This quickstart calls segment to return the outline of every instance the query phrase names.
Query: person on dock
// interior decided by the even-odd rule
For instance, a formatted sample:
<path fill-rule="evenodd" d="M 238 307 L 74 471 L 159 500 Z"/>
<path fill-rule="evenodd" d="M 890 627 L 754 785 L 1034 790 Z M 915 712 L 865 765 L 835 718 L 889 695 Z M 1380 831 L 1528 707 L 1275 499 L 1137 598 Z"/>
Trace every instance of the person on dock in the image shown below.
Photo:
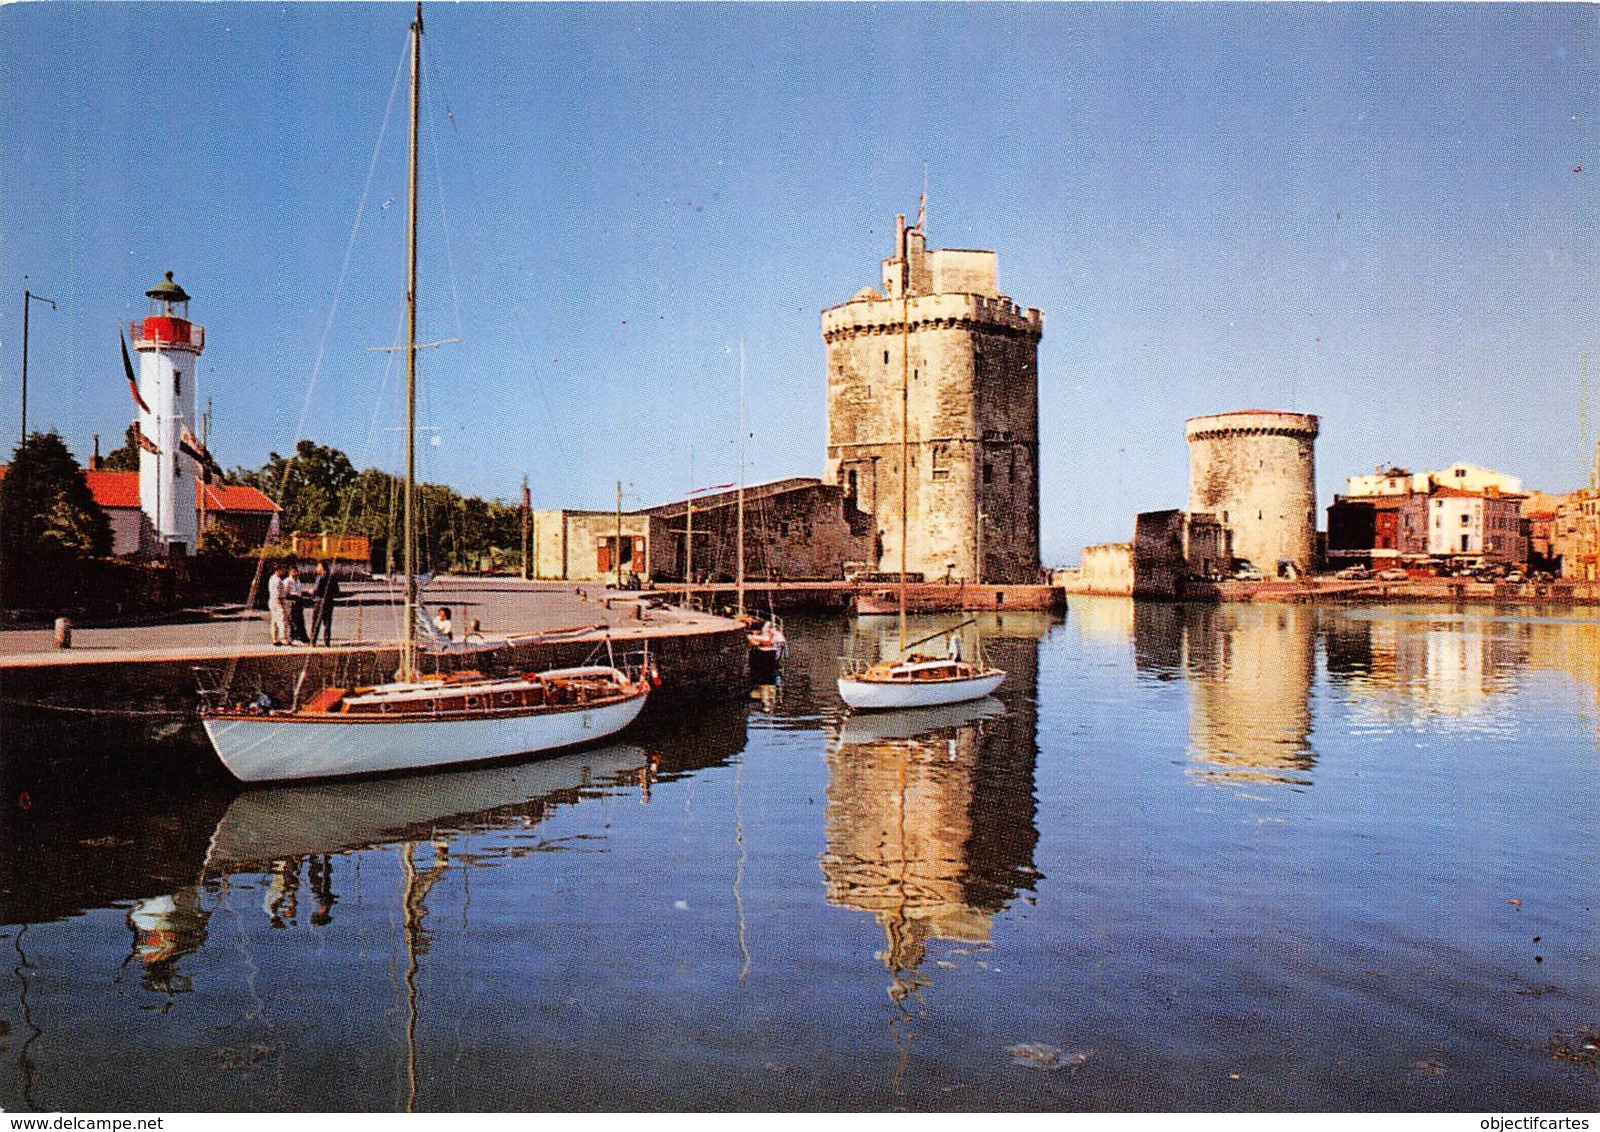
<path fill-rule="evenodd" d="M 283 646 L 289 643 L 289 626 L 286 599 L 287 569 L 280 563 L 274 570 L 268 580 L 267 587 L 267 608 L 270 622 L 271 642 L 273 646 Z"/>
<path fill-rule="evenodd" d="M 313 594 L 314 610 L 310 643 L 315 644 L 320 634 L 325 645 L 331 646 L 331 629 L 335 602 L 341 595 L 336 575 L 326 560 L 317 562 Z"/>
<path fill-rule="evenodd" d="M 307 631 L 305 616 L 307 600 L 307 588 L 301 580 L 299 575 L 298 564 L 291 560 L 289 566 L 284 588 L 285 600 L 287 609 L 291 644 L 310 644 L 310 639 Z"/>

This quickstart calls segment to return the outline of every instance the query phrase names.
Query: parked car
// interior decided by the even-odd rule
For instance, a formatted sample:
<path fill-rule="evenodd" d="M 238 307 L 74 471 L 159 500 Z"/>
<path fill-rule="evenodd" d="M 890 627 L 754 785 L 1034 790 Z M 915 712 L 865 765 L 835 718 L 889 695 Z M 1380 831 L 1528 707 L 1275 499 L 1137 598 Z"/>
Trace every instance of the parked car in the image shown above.
<path fill-rule="evenodd" d="M 1372 570 L 1362 566 L 1350 566 L 1338 571 L 1335 576 L 1341 580 L 1364 580 L 1372 578 Z"/>
<path fill-rule="evenodd" d="M 1247 560 L 1236 560 L 1232 576 L 1233 580 L 1255 582 L 1265 581 L 1265 577 L 1260 570 Z"/>
<path fill-rule="evenodd" d="M 1383 570 L 1376 575 L 1377 579 L 1383 581 L 1401 581 L 1408 580 L 1410 576 L 1409 572 L 1404 569 L 1395 567 Z"/>
<path fill-rule="evenodd" d="M 1524 581 L 1524 575 L 1519 571 L 1513 570 L 1505 576 L 1505 581 L 1509 583 L 1520 583 Z"/>

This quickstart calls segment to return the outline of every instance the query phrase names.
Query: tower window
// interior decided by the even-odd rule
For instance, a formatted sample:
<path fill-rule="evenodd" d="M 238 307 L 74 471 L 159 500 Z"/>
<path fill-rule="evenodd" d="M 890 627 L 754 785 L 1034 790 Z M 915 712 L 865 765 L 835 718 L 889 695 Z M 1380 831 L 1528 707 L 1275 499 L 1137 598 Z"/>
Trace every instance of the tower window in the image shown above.
<path fill-rule="evenodd" d="M 177 398 L 182 396 L 182 372 L 174 369 L 174 394 Z"/>
<path fill-rule="evenodd" d="M 885 365 L 889 364 L 889 351 L 886 349 L 883 354 L 883 360 Z"/>
<path fill-rule="evenodd" d="M 983 482 L 987 485 L 993 482 L 993 464 L 985 461 L 983 472 Z"/>

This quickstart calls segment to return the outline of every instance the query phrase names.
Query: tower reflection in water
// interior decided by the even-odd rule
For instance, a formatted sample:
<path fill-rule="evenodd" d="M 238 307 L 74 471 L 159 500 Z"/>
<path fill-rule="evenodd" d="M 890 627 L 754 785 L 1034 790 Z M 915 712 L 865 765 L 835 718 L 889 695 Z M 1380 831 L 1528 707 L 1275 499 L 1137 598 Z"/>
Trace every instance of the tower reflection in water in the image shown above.
<path fill-rule="evenodd" d="M 1141 602 L 1132 604 L 1135 667 L 1143 676 L 1185 679 L 1189 688 L 1190 773 L 1203 781 L 1240 784 L 1269 783 L 1309 786 L 1316 757 L 1310 739 L 1312 730 L 1311 691 L 1315 675 L 1316 615 L 1305 606 L 1235 603 L 1212 606 Z"/>
<path fill-rule="evenodd" d="M 827 848 L 820 861 L 829 902 L 872 915 L 882 927 L 886 944 L 875 956 L 890 973 L 891 1024 L 898 1050 L 897 1086 L 909 1055 L 913 1002 L 931 980 L 926 967 L 931 941 L 988 946 L 995 916 L 1040 878 L 1033 862 L 1039 835 L 1035 823 L 1034 779 L 1038 645 L 1035 639 L 988 640 L 990 655 L 1009 673 L 1004 697 L 917 711 L 855 714 L 843 720 L 828 753 L 829 777 L 825 826 Z"/>

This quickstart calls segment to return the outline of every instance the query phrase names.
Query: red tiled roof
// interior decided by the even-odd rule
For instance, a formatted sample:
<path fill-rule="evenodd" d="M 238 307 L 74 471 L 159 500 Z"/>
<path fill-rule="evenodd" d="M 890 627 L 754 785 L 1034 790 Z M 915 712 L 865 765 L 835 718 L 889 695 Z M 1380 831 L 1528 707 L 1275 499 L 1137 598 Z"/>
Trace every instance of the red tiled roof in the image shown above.
<path fill-rule="evenodd" d="M 135 471 L 122 471 L 90 470 L 83 473 L 96 503 L 103 508 L 127 508 L 136 509 L 140 508 L 139 473 Z"/>
<path fill-rule="evenodd" d="M 1496 492 L 1475 491 L 1440 485 L 1434 485 L 1427 494 L 1434 497 L 1459 498 L 1498 499 L 1516 503 L 1522 496 Z"/>
<path fill-rule="evenodd" d="M 197 487 L 205 491 L 204 505 L 207 511 L 276 512 L 280 507 L 259 490 L 251 486 L 216 484 L 206 485 L 197 483 Z M 199 501 L 199 496 L 197 491 L 197 506 Z"/>
<path fill-rule="evenodd" d="M 103 509 L 140 509 L 139 473 L 134 471 L 86 470 L 82 473 L 96 503 Z M 201 491 L 205 491 L 204 506 L 207 511 L 272 513 L 279 510 L 278 505 L 258 489 L 248 486 L 219 484 L 205 485 L 196 481 L 196 506 L 201 506 Z M 8 466 L 0 464 L 0 482 L 4 479 Z"/>

